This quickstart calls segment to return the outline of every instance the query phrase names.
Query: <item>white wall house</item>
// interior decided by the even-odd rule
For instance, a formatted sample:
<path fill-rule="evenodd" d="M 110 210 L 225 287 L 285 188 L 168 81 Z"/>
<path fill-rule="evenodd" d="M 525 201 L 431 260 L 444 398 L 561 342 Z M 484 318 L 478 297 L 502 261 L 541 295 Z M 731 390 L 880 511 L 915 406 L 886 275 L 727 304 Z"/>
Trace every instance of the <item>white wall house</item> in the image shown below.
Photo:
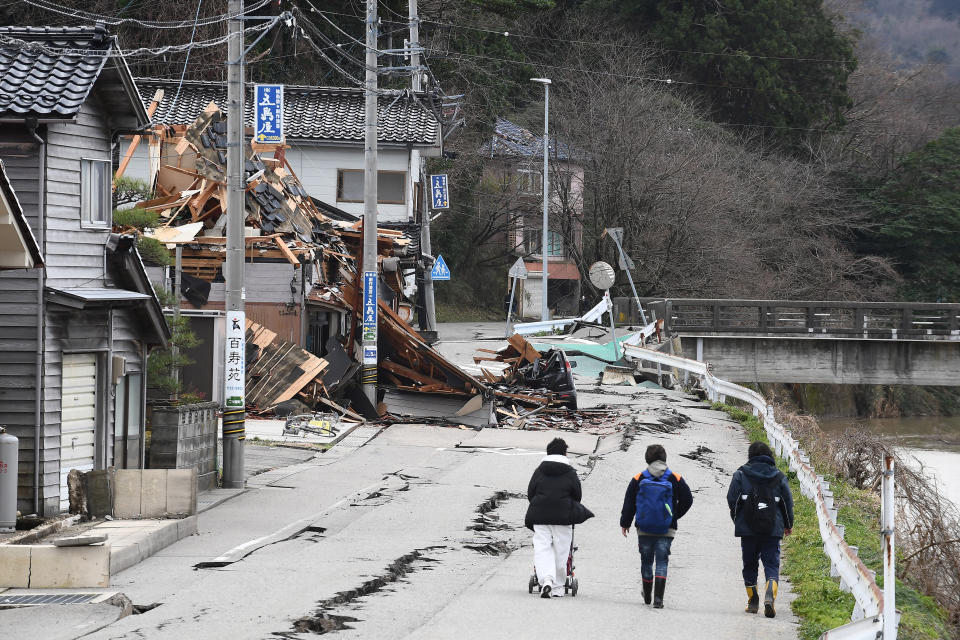
<path fill-rule="evenodd" d="M 364 152 L 364 97 L 361 89 L 317 87 L 286 86 L 284 90 L 284 126 L 287 145 L 286 158 L 310 196 L 356 215 L 362 215 Z M 407 91 L 384 92 L 379 99 L 378 127 L 379 221 L 384 222 L 406 222 L 414 219 L 421 156 L 438 156 L 441 152 L 440 125 L 424 98 Z M 188 126 L 212 101 L 225 110 L 226 84 L 218 82 L 184 82 L 178 93 L 178 81 L 138 79 L 137 85 L 145 103 L 149 105 L 159 90 L 164 93 L 152 118 L 154 125 Z M 125 176 L 147 179 L 151 175 L 149 155 L 153 148 L 155 168 L 161 161 L 158 147 L 142 142 L 137 148 Z M 245 100 L 245 118 L 249 128 L 253 125 L 252 85 Z M 120 153 L 124 155 L 130 143 L 129 137 L 122 141 Z"/>

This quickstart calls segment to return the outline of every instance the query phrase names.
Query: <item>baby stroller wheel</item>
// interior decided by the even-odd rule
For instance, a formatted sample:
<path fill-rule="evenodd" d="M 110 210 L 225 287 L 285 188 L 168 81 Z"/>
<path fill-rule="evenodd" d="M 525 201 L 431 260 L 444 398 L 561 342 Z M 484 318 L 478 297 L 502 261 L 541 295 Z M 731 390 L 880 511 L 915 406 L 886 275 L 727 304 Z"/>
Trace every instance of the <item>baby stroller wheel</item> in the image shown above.
<path fill-rule="evenodd" d="M 535 573 L 530 576 L 528 583 L 528 593 L 532 594 L 538 586 L 538 580 Z"/>
<path fill-rule="evenodd" d="M 575 577 L 570 580 L 570 593 L 572 597 L 576 597 L 578 589 L 578 579 Z"/>

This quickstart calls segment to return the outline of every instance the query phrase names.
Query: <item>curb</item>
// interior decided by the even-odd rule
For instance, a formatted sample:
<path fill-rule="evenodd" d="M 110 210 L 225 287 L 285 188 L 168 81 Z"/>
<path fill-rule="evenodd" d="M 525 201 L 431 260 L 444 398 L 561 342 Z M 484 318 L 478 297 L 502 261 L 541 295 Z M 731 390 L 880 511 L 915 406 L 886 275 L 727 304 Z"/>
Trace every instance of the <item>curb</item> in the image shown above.
<path fill-rule="evenodd" d="M 190 535 L 196 534 L 198 530 L 198 523 L 197 516 L 193 515 L 183 519 L 167 521 L 163 526 L 159 527 L 140 539 L 127 544 L 115 543 L 111 546 L 110 557 L 110 576 L 114 575 L 141 562 L 165 548 Z"/>

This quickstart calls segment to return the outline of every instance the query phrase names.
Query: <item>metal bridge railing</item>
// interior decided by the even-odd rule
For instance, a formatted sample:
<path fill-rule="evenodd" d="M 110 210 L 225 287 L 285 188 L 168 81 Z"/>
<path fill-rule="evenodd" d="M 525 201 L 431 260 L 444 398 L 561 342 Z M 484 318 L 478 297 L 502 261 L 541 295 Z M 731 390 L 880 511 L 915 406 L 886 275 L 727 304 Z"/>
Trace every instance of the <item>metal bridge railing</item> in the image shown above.
<path fill-rule="evenodd" d="M 934 339 L 960 340 L 960 304 L 832 302 L 826 301 L 778 301 L 764 300 L 647 298 L 639 301 L 664 321 L 664 330 L 669 333 L 754 334 L 832 335 L 878 339 L 917 338 L 928 336 Z M 619 324 L 640 323 L 633 298 L 614 298 L 614 305 Z"/>
<path fill-rule="evenodd" d="M 851 623 L 825 633 L 821 638 L 835 640 L 846 638 L 854 640 L 875 640 L 881 637 L 885 640 L 895 640 L 897 623 L 894 592 L 895 580 L 886 578 L 883 593 L 877 585 L 874 572 L 868 569 L 858 557 L 857 548 L 848 545 L 844 538 L 844 526 L 837 523 L 837 513 L 829 483 L 815 471 L 808 456 L 801 448 L 788 429 L 775 420 L 773 407 L 760 393 L 716 377 L 710 371 L 707 363 L 629 345 L 624 347 L 624 354 L 635 359 L 685 371 L 698 377 L 710 400 L 722 402 L 728 397 L 740 400 L 750 405 L 755 416 L 762 416 L 765 430 L 777 455 L 787 460 L 791 471 L 796 472 L 803 495 L 814 501 L 824 550 L 831 562 L 831 576 L 839 578 L 841 589 L 852 593 L 856 604 L 851 616 Z M 885 547 L 891 551 L 884 554 L 885 576 L 893 576 L 893 510 L 891 506 L 884 514 Z M 888 460 L 889 476 L 885 476 L 883 502 L 892 504 L 893 488 L 892 461 Z M 885 620 L 885 596 L 892 616 Z"/>

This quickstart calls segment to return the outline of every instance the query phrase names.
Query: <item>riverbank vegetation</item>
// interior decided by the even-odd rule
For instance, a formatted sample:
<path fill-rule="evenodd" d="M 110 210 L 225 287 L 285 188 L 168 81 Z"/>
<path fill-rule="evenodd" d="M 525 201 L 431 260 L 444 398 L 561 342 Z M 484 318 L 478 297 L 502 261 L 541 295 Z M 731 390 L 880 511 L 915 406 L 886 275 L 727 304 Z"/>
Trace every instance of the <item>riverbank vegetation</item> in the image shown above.
<path fill-rule="evenodd" d="M 960 388 L 945 386 L 881 385 L 849 385 L 770 383 L 761 383 L 757 387 L 764 395 L 775 399 L 777 403 L 792 407 L 798 412 L 824 418 L 893 418 L 919 416 L 960 416 Z"/>
<path fill-rule="evenodd" d="M 898 465 L 898 516 L 897 607 L 902 613 L 898 638 L 928 640 L 960 637 L 960 621 L 958 617 L 957 586 L 948 573 L 956 572 L 960 549 L 949 545 L 949 530 L 941 531 L 943 526 L 957 526 L 955 511 L 952 522 L 950 509 L 922 475 Z M 811 419 L 781 412 L 777 419 L 790 426 L 795 437 L 801 440 L 815 467 L 830 483 L 838 513 L 838 523 L 845 525 L 845 538 L 850 545 L 858 547 L 858 555 L 867 567 L 878 573 L 878 584 L 882 586 L 882 561 L 879 523 L 878 466 L 886 449 L 880 442 L 878 447 L 861 448 L 864 437 L 851 435 L 848 442 L 829 443 Z M 825 631 L 849 622 L 854 606 L 854 596 L 842 591 L 837 580 L 830 577 L 830 561 L 824 553 L 814 502 L 802 496 L 795 474 L 790 472 L 785 461 L 781 459 L 779 464 L 790 480 L 795 500 L 795 525 L 792 535 L 784 539 L 784 573 L 788 576 L 795 599 L 790 606 L 800 620 L 800 637 L 804 640 L 815 640 Z M 743 409 L 729 404 L 715 404 L 714 408 L 725 411 L 743 426 L 748 439 L 768 441 L 761 421 Z M 930 521 L 934 514 L 944 520 L 940 523 Z M 934 546 L 925 547 L 932 535 L 935 539 Z M 908 510 L 919 515 L 907 516 Z"/>

